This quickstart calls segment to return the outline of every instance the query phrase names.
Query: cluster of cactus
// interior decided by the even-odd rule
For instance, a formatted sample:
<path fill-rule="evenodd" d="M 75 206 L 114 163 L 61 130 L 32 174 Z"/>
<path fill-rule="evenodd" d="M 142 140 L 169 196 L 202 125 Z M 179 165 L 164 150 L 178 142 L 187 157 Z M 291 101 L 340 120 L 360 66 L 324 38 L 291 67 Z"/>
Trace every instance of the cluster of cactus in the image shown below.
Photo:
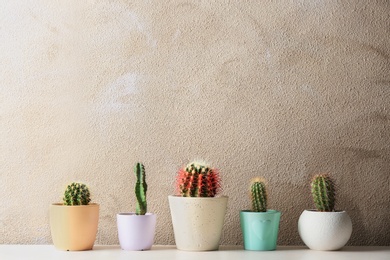
<path fill-rule="evenodd" d="M 267 194 L 265 180 L 262 178 L 258 177 L 251 179 L 250 187 L 250 191 L 252 207 L 252 211 L 255 212 L 266 212 L 267 210 Z"/>
<path fill-rule="evenodd" d="M 187 197 L 213 197 L 219 192 L 220 186 L 220 178 L 218 170 L 208 166 L 203 163 L 197 162 L 192 162 L 185 167 L 179 170 L 176 180 L 176 185 L 178 196 Z"/>
<path fill-rule="evenodd" d="M 329 175 L 325 174 L 319 174 L 314 176 L 311 182 L 311 192 L 313 197 L 314 203 L 318 211 L 329 212 L 334 211 L 335 205 L 335 184 L 333 180 Z"/>
<path fill-rule="evenodd" d="M 134 168 L 134 172 L 136 176 L 135 193 L 137 199 L 136 210 L 136 215 L 145 215 L 147 211 L 147 203 L 146 199 L 147 185 L 145 178 L 145 169 L 143 164 L 139 163 L 137 163 Z"/>
<path fill-rule="evenodd" d="M 79 183 L 75 183 L 75 182 L 68 185 L 65 191 L 63 201 L 64 201 L 64 205 L 70 206 L 77 205 L 88 205 L 91 200 L 90 197 L 90 192 L 88 188 L 85 184 Z"/>

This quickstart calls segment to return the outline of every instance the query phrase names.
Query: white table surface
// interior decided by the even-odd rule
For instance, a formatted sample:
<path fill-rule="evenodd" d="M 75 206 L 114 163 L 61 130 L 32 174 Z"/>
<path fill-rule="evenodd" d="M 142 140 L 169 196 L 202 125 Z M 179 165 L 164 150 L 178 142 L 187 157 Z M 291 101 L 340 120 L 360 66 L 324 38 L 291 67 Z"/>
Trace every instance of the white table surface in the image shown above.
<path fill-rule="evenodd" d="M 340 260 L 349 259 L 358 260 L 362 259 L 375 260 L 390 260 L 390 247 L 345 247 L 339 251 L 318 251 L 310 250 L 305 247 L 284 246 L 280 246 L 274 251 L 245 251 L 239 246 L 220 246 L 219 251 L 197 252 L 180 251 L 173 246 L 153 246 L 151 250 L 145 251 L 122 251 L 119 246 L 95 246 L 93 250 L 72 252 L 62 251 L 55 249 L 53 245 L 0 245 L 0 260 L 7 260 L 21 259 L 32 260 L 52 259 L 59 260 L 79 260 L 92 259 L 96 260 L 105 259 L 113 260 L 120 259 L 126 259 L 147 260 L 154 259 L 163 260 L 168 259 L 181 260 L 219 260 L 241 260 L 262 259 L 267 260 L 280 259 L 295 260 L 293 259 L 322 260 Z"/>

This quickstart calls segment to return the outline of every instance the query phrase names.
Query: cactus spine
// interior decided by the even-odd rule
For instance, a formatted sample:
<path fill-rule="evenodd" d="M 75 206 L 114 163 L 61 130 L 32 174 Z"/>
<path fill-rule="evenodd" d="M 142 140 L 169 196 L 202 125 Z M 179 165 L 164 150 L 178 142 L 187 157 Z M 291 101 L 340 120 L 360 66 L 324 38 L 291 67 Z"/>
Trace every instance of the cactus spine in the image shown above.
<path fill-rule="evenodd" d="M 322 211 L 329 212 L 334 211 L 335 203 L 335 185 L 333 180 L 329 175 L 325 174 L 318 174 L 313 177 L 311 184 L 311 192 L 313 197 L 314 203 L 318 211 Z"/>
<path fill-rule="evenodd" d="M 253 179 L 252 180 L 250 186 L 251 197 L 252 207 L 252 211 L 257 212 L 266 212 L 267 210 L 267 193 L 266 189 L 265 180 L 262 178 L 257 177 Z"/>
<path fill-rule="evenodd" d="M 146 199 L 147 185 L 145 178 L 145 172 L 144 165 L 140 163 L 137 163 L 134 168 L 134 170 L 136 177 L 135 192 L 137 200 L 136 209 L 136 215 L 145 215 L 147 211 L 147 203 Z"/>
<path fill-rule="evenodd" d="M 68 185 L 65 191 L 63 201 L 64 201 L 64 205 L 70 206 L 77 205 L 88 205 L 91 200 L 90 197 L 90 193 L 88 188 L 85 184 L 79 183 L 75 183 L 75 182 Z"/>
<path fill-rule="evenodd" d="M 218 170 L 212 168 L 208 166 L 203 163 L 196 162 L 192 162 L 185 167 L 179 170 L 176 181 L 176 187 L 178 191 L 178 195 L 184 197 L 213 197 L 219 192 L 220 186 L 220 179 Z"/>

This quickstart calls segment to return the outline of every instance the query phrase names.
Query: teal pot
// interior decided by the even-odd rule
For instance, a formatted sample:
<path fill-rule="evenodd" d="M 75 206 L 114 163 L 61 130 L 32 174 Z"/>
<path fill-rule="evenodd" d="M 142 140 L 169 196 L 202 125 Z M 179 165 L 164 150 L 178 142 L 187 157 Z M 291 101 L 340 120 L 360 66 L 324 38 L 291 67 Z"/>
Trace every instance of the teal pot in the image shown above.
<path fill-rule="evenodd" d="M 276 249 L 279 227 L 281 212 L 274 210 L 268 210 L 265 212 L 253 212 L 248 210 L 240 211 L 240 220 L 244 243 L 244 249 L 249 250 L 268 251 Z"/>

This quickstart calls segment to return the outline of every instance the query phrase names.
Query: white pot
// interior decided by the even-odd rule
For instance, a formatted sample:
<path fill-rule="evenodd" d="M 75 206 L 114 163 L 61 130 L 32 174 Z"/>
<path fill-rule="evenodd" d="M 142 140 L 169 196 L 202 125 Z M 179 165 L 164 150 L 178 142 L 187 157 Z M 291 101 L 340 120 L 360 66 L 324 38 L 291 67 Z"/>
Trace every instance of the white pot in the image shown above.
<path fill-rule="evenodd" d="M 147 213 L 144 215 L 137 215 L 134 213 L 118 213 L 117 216 L 118 236 L 121 248 L 124 250 L 138 251 L 145 250 L 149 250 L 152 246 L 154 242 L 155 231 L 156 223 L 156 215 L 151 213 Z"/>
<path fill-rule="evenodd" d="M 227 206 L 228 198 L 227 196 L 209 198 L 201 197 L 190 197 L 168 196 L 173 226 L 176 245 L 178 249 L 190 251 L 203 251 L 218 250 Z"/>
<path fill-rule="evenodd" d="M 332 212 L 321 212 L 314 210 L 305 210 L 301 215 L 298 222 L 298 228 L 299 234 L 304 243 L 311 249 L 327 251 L 332 250 L 337 250 L 343 247 L 348 241 L 352 232 L 352 223 L 350 218 L 346 211 Z"/>

